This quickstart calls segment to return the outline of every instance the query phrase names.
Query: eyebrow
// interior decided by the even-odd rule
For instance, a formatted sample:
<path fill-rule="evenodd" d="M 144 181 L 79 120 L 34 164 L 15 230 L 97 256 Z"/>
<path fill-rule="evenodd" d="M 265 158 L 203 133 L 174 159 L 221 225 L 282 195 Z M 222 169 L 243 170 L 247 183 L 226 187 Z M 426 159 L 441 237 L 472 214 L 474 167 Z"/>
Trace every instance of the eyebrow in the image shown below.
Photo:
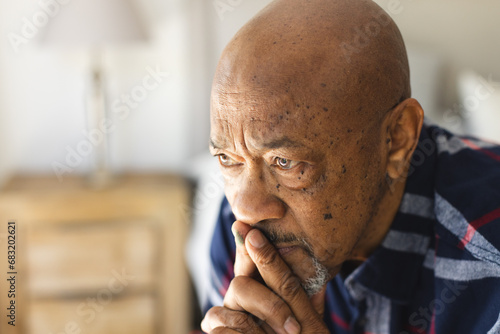
<path fill-rule="evenodd" d="M 284 137 L 266 142 L 258 146 L 260 147 L 268 149 L 287 148 L 291 148 L 304 147 L 303 143 L 298 142 L 287 137 Z"/>
<path fill-rule="evenodd" d="M 261 144 L 256 144 L 255 146 L 260 149 L 267 149 L 288 148 L 300 148 L 305 147 L 305 145 L 297 141 L 291 139 L 287 137 L 280 138 L 265 142 Z M 210 147 L 214 149 L 224 149 L 224 145 L 217 143 L 216 140 L 211 138 L 210 141 Z"/>
<path fill-rule="evenodd" d="M 210 138 L 209 144 L 210 148 L 217 149 L 222 149 L 222 147 L 223 145 L 218 144 L 214 139 Z"/>

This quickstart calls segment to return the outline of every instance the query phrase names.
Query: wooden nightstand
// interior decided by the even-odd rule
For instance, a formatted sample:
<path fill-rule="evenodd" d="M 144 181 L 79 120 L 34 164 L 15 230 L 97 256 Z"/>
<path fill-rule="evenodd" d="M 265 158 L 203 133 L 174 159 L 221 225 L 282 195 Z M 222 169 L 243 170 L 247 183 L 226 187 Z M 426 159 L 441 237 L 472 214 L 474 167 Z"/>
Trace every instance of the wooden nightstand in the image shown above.
<path fill-rule="evenodd" d="M 18 176 L 11 180 L 0 193 L 1 250 L 0 254 L 2 286 L 6 284 L 7 263 L 6 242 L 7 222 L 15 219 L 17 227 L 16 268 L 17 272 L 16 327 L 7 325 L 6 310 L 9 301 L 3 287 L 0 295 L 1 333 L 46 334 L 75 333 L 108 334 L 157 333 L 180 334 L 188 332 L 190 317 L 190 284 L 184 262 L 184 244 L 189 227 L 186 209 L 189 205 L 190 191 L 188 184 L 180 177 L 168 175 L 123 175 L 114 184 L 103 190 L 94 190 L 86 186 L 82 177 L 65 178 L 63 182 L 51 177 Z"/>

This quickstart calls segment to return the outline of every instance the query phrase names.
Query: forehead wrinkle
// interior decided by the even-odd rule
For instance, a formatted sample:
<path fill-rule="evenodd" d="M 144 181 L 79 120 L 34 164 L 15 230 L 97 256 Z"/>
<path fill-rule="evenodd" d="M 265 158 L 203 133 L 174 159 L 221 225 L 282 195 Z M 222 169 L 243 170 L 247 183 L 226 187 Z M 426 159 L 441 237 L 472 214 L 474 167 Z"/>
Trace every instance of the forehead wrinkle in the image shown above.
<path fill-rule="evenodd" d="M 257 87 L 248 87 L 242 88 L 246 85 L 243 83 L 239 83 L 238 85 L 234 85 L 234 90 L 233 85 L 229 87 L 226 85 L 218 85 L 216 91 L 217 98 L 229 103 L 234 103 L 235 100 L 239 101 L 244 100 L 257 100 L 261 97 L 270 92 L 270 89 L 256 86 Z"/>
<path fill-rule="evenodd" d="M 235 151 L 234 153 L 239 150 L 243 152 L 248 152 L 247 142 L 247 137 L 245 130 L 246 126 L 235 125 L 237 126 L 231 126 L 231 122 L 224 118 L 215 118 L 223 124 L 219 124 L 218 128 L 222 129 L 222 133 L 212 133 L 209 143 L 212 148 L 216 149 L 227 150 L 231 150 Z"/>
<path fill-rule="evenodd" d="M 304 148 L 305 146 L 304 144 L 289 138 L 290 137 L 284 136 L 279 138 L 268 140 L 267 140 L 261 143 L 257 142 L 251 144 L 258 149 L 268 149 L 289 148 Z"/>
<path fill-rule="evenodd" d="M 237 129 L 229 130 L 230 125 L 226 120 L 222 120 L 226 126 L 224 126 L 226 134 L 217 134 L 210 139 L 210 146 L 215 149 L 228 149 L 233 148 L 236 150 L 240 149 L 245 152 L 255 151 L 260 153 L 276 149 L 311 149 L 308 145 L 285 135 L 280 135 L 274 138 L 271 138 L 267 135 L 263 135 L 259 130 L 255 131 L 250 130 L 250 128 L 245 126 L 238 127 L 240 134 L 238 137 L 230 135 L 236 133 Z M 253 120 L 252 124 L 264 123 L 264 121 L 258 120 Z M 233 142 L 233 146 L 230 145 L 231 138 Z"/>
<path fill-rule="evenodd" d="M 212 148 L 219 149 L 229 149 L 231 146 L 229 138 L 231 137 L 229 132 L 231 132 L 229 123 L 231 123 L 226 119 L 221 117 L 217 117 L 212 121 L 218 121 L 218 125 L 216 127 L 213 123 L 211 127 L 212 129 L 209 143 Z M 233 141 L 233 147 L 235 147 L 235 143 Z M 223 130 L 220 132 L 217 130 L 219 129 Z"/>
<path fill-rule="evenodd" d="M 241 112 L 245 116 L 252 117 L 256 117 L 267 120 L 267 116 L 272 116 L 273 112 L 282 112 L 286 106 L 294 104 L 295 98 L 294 93 L 283 94 L 283 92 L 279 92 L 279 86 L 275 87 L 271 87 L 247 86 L 244 82 L 237 86 L 234 90 L 229 87 L 220 85 L 215 92 L 213 99 L 214 104 L 216 105 L 217 113 L 227 115 L 236 112 Z"/>

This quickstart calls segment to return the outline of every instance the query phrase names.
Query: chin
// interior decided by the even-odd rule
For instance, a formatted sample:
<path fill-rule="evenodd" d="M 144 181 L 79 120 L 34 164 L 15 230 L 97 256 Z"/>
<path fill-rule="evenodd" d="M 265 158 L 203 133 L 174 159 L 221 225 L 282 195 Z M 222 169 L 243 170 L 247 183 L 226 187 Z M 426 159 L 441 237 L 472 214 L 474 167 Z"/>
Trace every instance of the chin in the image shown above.
<path fill-rule="evenodd" d="M 321 291 L 331 278 L 328 269 L 317 261 L 314 257 L 313 259 L 313 263 L 315 271 L 314 275 L 308 278 L 304 281 L 302 281 L 302 286 L 306 292 L 309 297 L 314 295 Z"/>
<path fill-rule="evenodd" d="M 287 249 L 286 252 L 281 252 L 283 258 L 292 270 L 299 278 L 301 280 L 301 284 L 309 297 L 310 297 L 321 291 L 331 278 L 333 277 L 327 267 L 322 264 L 314 257 L 312 257 L 305 252 L 298 249 L 292 250 Z"/>

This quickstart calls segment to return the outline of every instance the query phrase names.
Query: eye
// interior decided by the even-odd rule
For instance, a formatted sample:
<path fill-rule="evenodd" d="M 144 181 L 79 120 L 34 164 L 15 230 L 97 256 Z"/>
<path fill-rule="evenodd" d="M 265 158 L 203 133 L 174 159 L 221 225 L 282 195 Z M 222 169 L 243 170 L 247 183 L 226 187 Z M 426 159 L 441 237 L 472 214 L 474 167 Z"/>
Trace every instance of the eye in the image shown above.
<path fill-rule="evenodd" d="M 276 157 L 275 160 L 275 164 L 281 169 L 285 170 L 289 170 L 293 168 L 299 164 L 301 162 L 279 157 Z"/>
<path fill-rule="evenodd" d="M 221 154 L 217 156 L 220 164 L 227 167 L 236 165 L 239 163 L 227 155 L 225 154 Z"/>

